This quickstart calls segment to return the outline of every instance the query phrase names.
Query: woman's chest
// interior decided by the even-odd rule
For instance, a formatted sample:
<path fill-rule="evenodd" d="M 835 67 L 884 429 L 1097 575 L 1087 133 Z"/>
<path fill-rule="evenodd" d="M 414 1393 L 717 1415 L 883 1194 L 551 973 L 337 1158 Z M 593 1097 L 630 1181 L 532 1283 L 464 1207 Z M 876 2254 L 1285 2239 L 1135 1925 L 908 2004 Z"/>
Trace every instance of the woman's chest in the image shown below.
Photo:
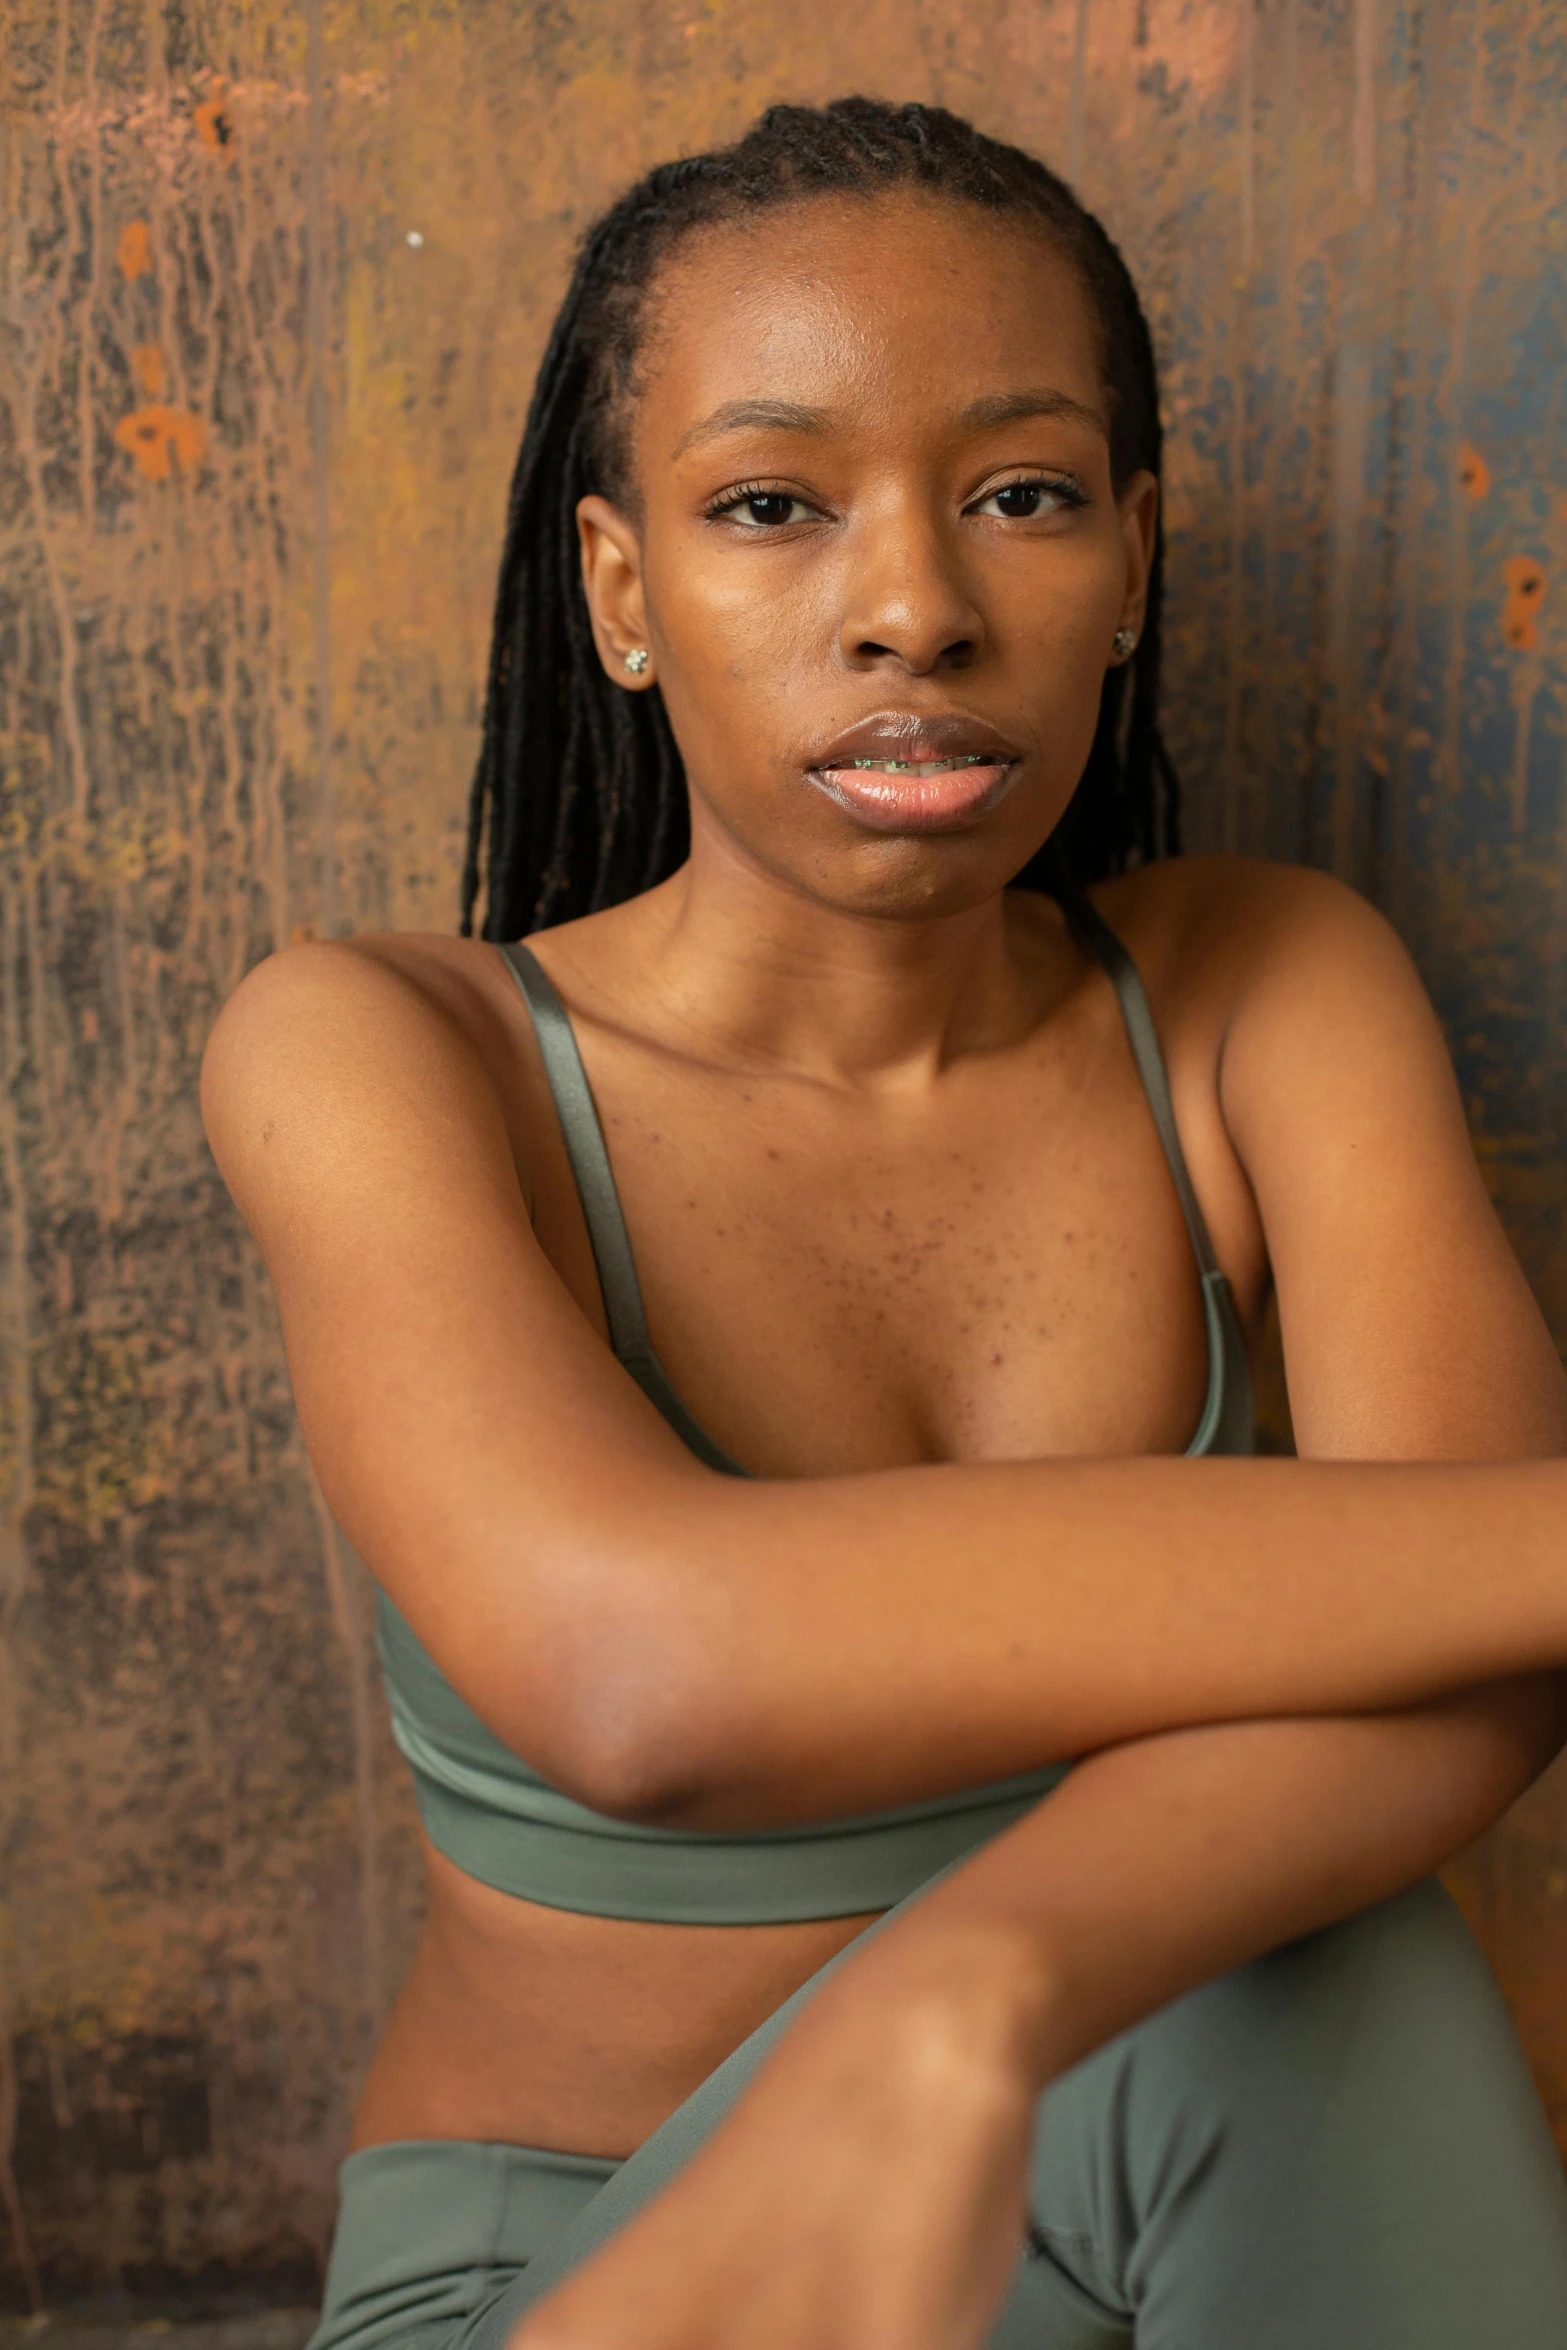
<path fill-rule="evenodd" d="M 1167 1163 L 1135 1075 L 1111 1066 L 980 1071 L 912 1098 L 841 1097 L 782 1081 L 737 1085 L 643 1070 L 601 1089 L 604 1128 L 655 1349 L 681 1401 L 726 1453 L 757 1474 L 821 1474 L 931 1459 L 1184 1449 L 1196 1425 L 1208 1377 L 1206 1342 L 1196 1264 Z M 585 1310 L 598 1319 L 597 1280 L 565 1153 L 549 1151 L 535 1173 L 535 1221 L 541 1242 Z"/>

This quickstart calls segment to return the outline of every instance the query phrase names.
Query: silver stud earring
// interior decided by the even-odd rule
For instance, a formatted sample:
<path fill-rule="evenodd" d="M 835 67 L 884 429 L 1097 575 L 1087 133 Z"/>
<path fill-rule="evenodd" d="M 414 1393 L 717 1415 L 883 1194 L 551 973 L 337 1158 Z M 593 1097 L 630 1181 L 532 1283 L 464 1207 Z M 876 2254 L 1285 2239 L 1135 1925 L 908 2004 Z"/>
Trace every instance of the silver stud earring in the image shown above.
<path fill-rule="evenodd" d="M 623 656 L 624 666 L 631 675 L 640 677 L 646 672 L 649 664 L 649 651 L 644 647 L 635 647 Z"/>
<path fill-rule="evenodd" d="M 1115 634 L 1112 648 L 1117 659 L 1124 661 L 1135 651 L 1139 640 L 1135 630 L 1123 625 Z"/>

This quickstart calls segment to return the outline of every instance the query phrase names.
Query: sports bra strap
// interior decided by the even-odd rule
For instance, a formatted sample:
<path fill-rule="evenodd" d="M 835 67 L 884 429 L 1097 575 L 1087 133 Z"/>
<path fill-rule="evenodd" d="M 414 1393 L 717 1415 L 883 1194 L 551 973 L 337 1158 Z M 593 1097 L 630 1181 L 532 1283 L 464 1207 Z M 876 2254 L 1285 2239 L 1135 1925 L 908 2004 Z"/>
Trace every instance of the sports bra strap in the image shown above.
<path fill-rule="evenodd" d="M 681 1401 L 652 1348 L 636 1267 L 593 1095 L 568 1013 L 544 969 L 520 941 L 499 947 L 527 1003 L 587 1225 L 613 1352 L 653 1405 L 699 1460 L 723 1473 L 744 1477 L 746 1471 L 715 1444 Z M 1084 951 L 1104 969 L 1116 991 L 1131 1048 L 1180 1206 L 1201 1279 L 1209 1359 L 1208 1389 L 1200 1424 L 1189 1450 L 1244 1453 L 1252 1450 L 1252 1405 L 1245 1347 L 1225 1276 L 1217 1260 L 1179 1139 L 1164 1058 L 1145 991 L 1132 958 L 1086 896 L 1063 896 L 1060 901 L 1069 929 Z"/>
<path fill-rule="evenodd" d="M 567 1010 L 541 964 L 523 943 L 500 946 L 527 1004 L 581 1203 L 599 1279 L 612 1350 L 648 1398 L 685 1443 L 707 1465 L 731 1474 L 744 1474 L 707 1436 L 680 1400 L 652 1349 L 635 1262 L 594 1099 Z"/>
<path fill-rule="evenodd" d="M 1181 1145 L 1164 1057 L 1147 995 L 1136 965 L 1119 938 L 1084 893 L 1063 893 L 1058 901 L 1073 939 L 1102 967 L 1117 993 L 1126 1032 L 1200 1271 L 1206 1277 L 1221 1271 Z"/>

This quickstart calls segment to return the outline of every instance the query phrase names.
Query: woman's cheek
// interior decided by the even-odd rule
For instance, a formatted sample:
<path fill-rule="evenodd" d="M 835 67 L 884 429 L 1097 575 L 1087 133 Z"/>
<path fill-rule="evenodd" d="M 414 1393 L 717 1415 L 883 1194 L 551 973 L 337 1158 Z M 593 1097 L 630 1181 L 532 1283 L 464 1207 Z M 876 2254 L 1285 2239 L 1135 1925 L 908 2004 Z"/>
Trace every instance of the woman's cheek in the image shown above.
<path fill-rule="evenodd" d="M 728 580 L 683 582 L 672 595 L 658 598 L 661 631 L 668 649 L 667 668 L 686 676 L 696 691 L 722 693 L 736 683 L 755 686 L 765 678 L 790 671 L 798 659 L 799 629 L 793 599 L 752 589 L 746 593 Z"/>

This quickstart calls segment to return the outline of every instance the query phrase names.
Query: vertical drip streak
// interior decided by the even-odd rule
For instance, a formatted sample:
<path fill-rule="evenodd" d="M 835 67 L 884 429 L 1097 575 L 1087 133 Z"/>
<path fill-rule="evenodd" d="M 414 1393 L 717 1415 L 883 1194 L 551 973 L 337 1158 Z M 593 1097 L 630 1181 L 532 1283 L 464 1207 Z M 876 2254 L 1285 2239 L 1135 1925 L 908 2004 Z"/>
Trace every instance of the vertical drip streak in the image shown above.
<path fill-rule="evenodd" d="M 1376 0 L 1355 0 L 1353 35 L 1354 89 L 1351 138 L 1352 174 L 1356 195 L 1363 206 L 1370 207 L 1375 204 L 1377 191 L 1376 114 L 1376 73 L 1377 31 Z"/>
<path fill-rule="evenodd" d="M 1086 161 L 1086 58 L 1089 17 L 1089 0 L 1077 0 L 1070 96 L 1067 179 L 1074 190 L 1079 189 Z"/>
<path fill-rule="evenodd" d="M 1238 259 L 1231 300 L 1230 399 L 1228 595 L 1227 666 L 1222 768 L 1222 823 L 1219 845 L 1232 854 L 1242 845 L 1240 817 L 1244 676 L 1247 603 L 1245 573 L 1246 496 L 1246 442 L 1248 418 L 1247 333 L 1255 242 L 1255 20 L 1256 0 L 1239 0 L 1238 182 Z"/>
<path fill-rule="evenodd" d="M 362 2026 L 367 2047 L 381 2028 L 385 2004 L 385 1970 L 377 1856 L 379 1838 L 374 1769 L 373 1682 L 374 1660 L 365 1620 L 365 1577 L 362 1567 L 350 1574 L 343 1542 L 312 1467 L 306 1467 L 332 1621 L 343 1650 L 349 1681 L 350 1732 L 353 1760 L 361 1952 Z"/>
<path fill-rule="evenodd" d="M 314 563 L 313 583 L 315 687 L 318 770 L 318 935 L 331 938 L 337 930 L 336 833 L 332 753 L 330 437 L 327 388 L 328 306 L 326 231 L 326 107 L 323 0 L 307 0 L 308 153 L 307 158 L 307 297 L 309 360 L 309 408 L 313 498 Z"/>
<path fill-rule="evenodd" d="M 22 1761 L 20 1680 L 14 1650 L 14 1627 L 27 1581 L 26 1518 L 33 1499 L 32 1321 L 29 1292 L 27 1203 L 15 1111 L 23 1051 L 16 984 L 0 986 L 0 1199 L 4 1206 L 6 1248 L 0 1292 L 0 1358 L 9 1370 L 4 1426 L 11 1465 L 11 1489 L 0 1517 L 0 1887 L 11 1881 L 6 1849 L 21 1805 Z M 0 2209 L 5 2212 L 33 2317 L 41 2316 L 44 2306 L 42 2286 L 27 2227 L 14 2165 L 18 2101 L 12 2022 L 14 1987 L 0 1972 Z M 6 889 L 0 909 L 0 950 L 14 970 L 21 953 L 22 928 L 32 911 L 23 892 Z M 0 1934 L 0 1961 L 14 1938 Z"/>

